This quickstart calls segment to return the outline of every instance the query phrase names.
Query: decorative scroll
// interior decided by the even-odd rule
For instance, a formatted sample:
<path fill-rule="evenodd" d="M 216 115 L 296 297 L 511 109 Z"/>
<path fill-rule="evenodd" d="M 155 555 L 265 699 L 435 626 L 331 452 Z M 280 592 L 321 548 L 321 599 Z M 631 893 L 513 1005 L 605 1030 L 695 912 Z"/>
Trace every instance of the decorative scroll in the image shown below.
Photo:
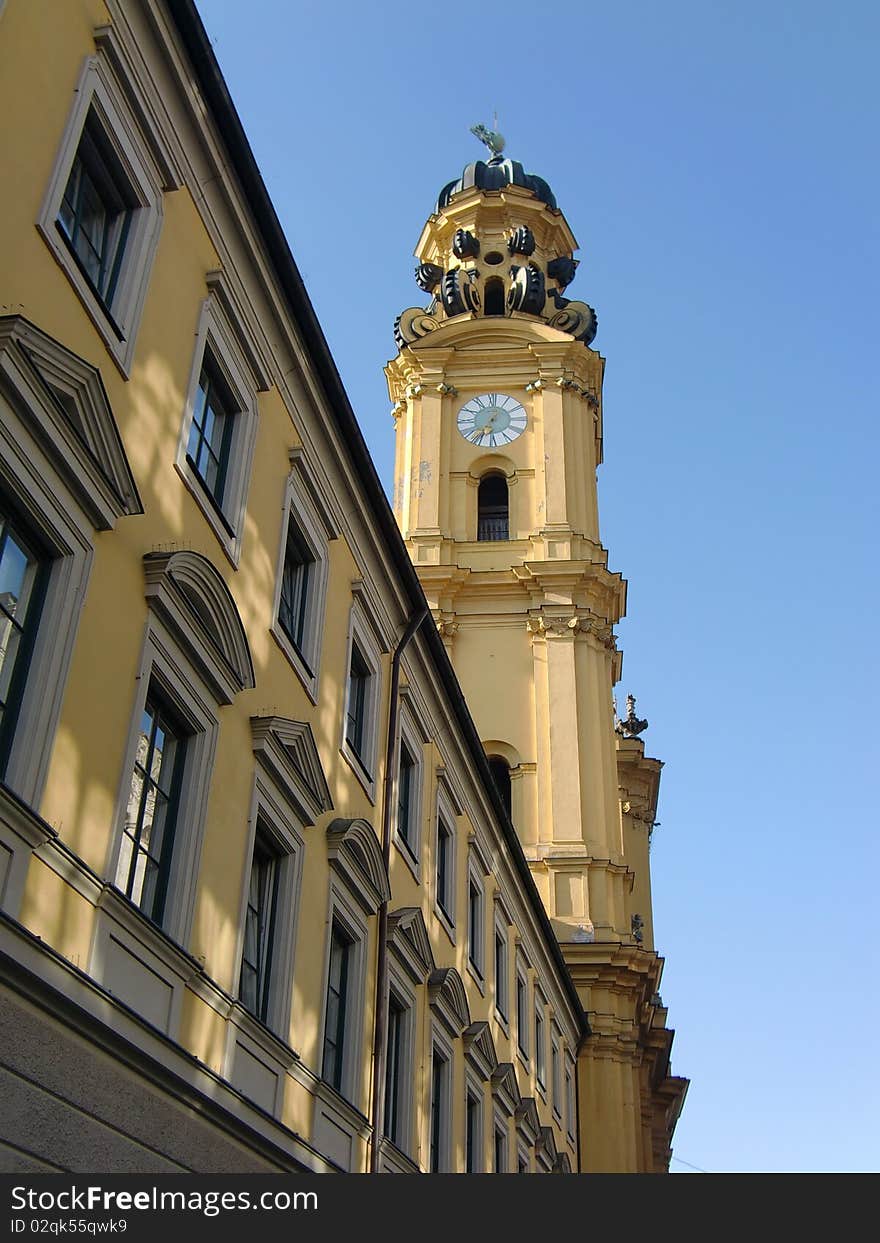
<path fill-rule="evenodd" d="M 528 226 L 519 226 L 512 234 L 508 242 L 508 250 L 511 255 L 519 254 L 528 257 L 535 253 L 536 243 L 534 235 Z"/>
<path fill-rule="evenodd" d="M 550 326 L 570 334 L 576 339 L 582 341 L 586 345 L 590 345 L 596 335 L 598 324 L 597 317 L 594 309 L 584 302 L 562 300 L 566 304 L 551 316 L 548 322 Z"/>
<path fill-rule="evenodd" d="M 566 288 L 574 279 L 579 262 L 570 256 L 560 256 L 550 261 L 547 266 L 548 277 L 555 280 L 561 289 Z"/>
<path fill-rule="evenodd" d="M 424 261 L 415 270 L 415 276 L 416 282 L 423 291 L 430 294 L 436 289 L 443 277 L 443 269 L 435 264 Z"/>
<path fill-rule="evenodd" d="M 480 250 L 480 244 L 477 238 L 467 230 L 460 229 L 455 232 L 453 240 L 453 251 L 458 259 L 476 258 Z"/>
<path fill-rule="evenodd" d="M 406 345 L 411 344 L 439 326 L 438 321 L 428 314 L 424 308 L 408 308 L 396 320 L 394 326 L 394 338 L 399 349 L 403 349 Z"/>
<path fill-rule="evenodd" d="M 460 269 L 455 269 L 445 274 L 441 284 L 441 300 L 446 314 L 451 317 L 459 315 L 469 311 L 478 311 L 480 307 L 480 297 L 477 289 L 470 274 Z"/>
<path fill-rule="evenodd" d="M 544 273 L 535 265 L 531 264 L 527 267 L 513 265 L 510 270 L 511 282 L 507 300 L 508 308 L 512 311 L 520 311 L 532 314 L 540 315 L 543 311 L 546 300 Z"/>

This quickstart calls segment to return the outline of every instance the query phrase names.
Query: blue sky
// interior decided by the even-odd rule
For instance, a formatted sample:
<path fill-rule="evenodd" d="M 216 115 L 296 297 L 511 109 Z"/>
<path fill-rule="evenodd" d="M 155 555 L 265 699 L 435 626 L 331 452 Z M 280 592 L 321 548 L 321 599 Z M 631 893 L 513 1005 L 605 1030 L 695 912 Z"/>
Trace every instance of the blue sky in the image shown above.
<path fill-rule="evenodd" d="M 482 151 L 468 127 L 497 111 L 509 154 L 549 181 L 582 249 L 571 296 L 589 301 L 600 315 L 596 347 L 607 359 L 600 511 L 610 565 L 629 580 L 628 617 L 618 628 L 625 659 L 620 699 L 631 689 L 649 723 L 647 751 L 666 761 L 652 855 L 658 949 L 667 957 L 662 990 L 676 1034 L 673 1069 L 693 1080 L 675 1141 L 675 1157 L 710 1171 L 877 1170 L 877 980 L 877 582 L 878 88 L 879 7 L 873 3 L 766 0 L 590 3 L 557 7 L 544 23 L 535 4 L 492 0 L 461 7 L 199 0 L 200 11 L 386 488 L 390 488 L 393 433 L 382 367 L 393 352 L 392 322 L 402 308 L 420 303 L 411 252 L 439 189 Z"/>

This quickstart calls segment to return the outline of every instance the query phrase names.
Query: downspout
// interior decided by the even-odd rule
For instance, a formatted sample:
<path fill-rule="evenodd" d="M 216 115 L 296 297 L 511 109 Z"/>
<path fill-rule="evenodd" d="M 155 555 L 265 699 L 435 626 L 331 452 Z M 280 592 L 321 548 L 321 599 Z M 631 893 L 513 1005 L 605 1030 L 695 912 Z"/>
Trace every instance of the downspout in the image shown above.
<path fill-rule="evenodd" d="M 379 1173 L 380 1148 L 384 1123 L 386 1065 L 387 1061 L 387 1025 L 389 989 L 387 936 L 388 918 L 388 901 L 382 901 L 378 911 L 376 985 L 375 991 L 372 1072 L 372 1125 L 369 1173 Z M 386 873 L 390 872 L 392 796 L 396 742 L 401 658 L 404 651 L 428 614 L 429 608 L 426 600 L 411 618 L 392 656 L 390 692 L 385 768 L 383 782 L 381 841 L 383 860 Z"/>

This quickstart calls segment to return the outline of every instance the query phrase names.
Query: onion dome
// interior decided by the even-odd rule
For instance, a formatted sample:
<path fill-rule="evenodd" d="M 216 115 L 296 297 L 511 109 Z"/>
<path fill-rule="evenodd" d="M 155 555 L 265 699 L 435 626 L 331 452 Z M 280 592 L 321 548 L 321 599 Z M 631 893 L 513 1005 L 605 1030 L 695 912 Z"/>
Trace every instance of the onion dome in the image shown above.
<path fill-rule="evenodd" d="M 447 184 L 440 192 L 436 210 L 441 211 L 448 205 L 452 197 L 459 192 L 473 188 L 484 190 L 498 190 L 510 185 L 522 186 L 532 191 L 538 199 L 555 210 L 557 206 L 555 197 L 548 183 L 538 176 L 526 173 L 519 162 L 497 155 L 487 162 L 477 161 L 467 165 L 458 179 Z"/>

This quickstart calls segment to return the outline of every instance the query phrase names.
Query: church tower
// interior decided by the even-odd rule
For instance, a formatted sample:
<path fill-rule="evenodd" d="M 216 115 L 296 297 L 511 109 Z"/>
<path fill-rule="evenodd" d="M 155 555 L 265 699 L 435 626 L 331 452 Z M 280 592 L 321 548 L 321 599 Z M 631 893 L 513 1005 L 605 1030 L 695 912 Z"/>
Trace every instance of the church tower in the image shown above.
<path fill-rule="evenodd" d="M 648 1171 L 668 1168 L 670 1138 L 688 1085 L 669 1076 L 670 1033 L 658 991 L 662 963 L 653 948 L 648 848 L 656 810 L 660 763 L 645 756 L 633 702 L 624 721 L 617 720 L 611 697 L 622 666 L 613 628 L 625 611 L 626 583 L 609 565 L 599 532 L 596 473 L 602 458 L 602 356 L 592 348 L 598 322 L 591 306 L 567 296 L 578 266 L 575 238 L 547 182 L 501 154 L 501 137 L 477 127 L 492 153 L 444 187 L 416 245 L 416 281 L 430 302 L 404 311 L 394 326 L 399 352 L 386 369 L 396 426 L 394 511 L 592 1026 L 577 1063 L 582 1162 L 587 1171 Z"/>

